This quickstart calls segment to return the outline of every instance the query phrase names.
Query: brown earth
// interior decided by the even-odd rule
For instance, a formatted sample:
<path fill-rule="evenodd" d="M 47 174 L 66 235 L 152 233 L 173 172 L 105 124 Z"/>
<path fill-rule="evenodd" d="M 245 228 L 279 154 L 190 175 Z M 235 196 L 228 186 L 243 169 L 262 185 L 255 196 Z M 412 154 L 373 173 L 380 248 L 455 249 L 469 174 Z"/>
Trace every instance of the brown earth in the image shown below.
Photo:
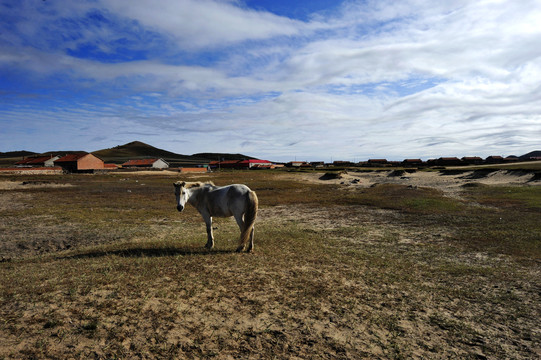
<path fill-rule="evenodd" d="M 396 174 L 389 171 L 342 174 L 340 179 L 320 180 L 321 174 L 276 174 L 268 180 L 262 172 L 204 176 L 216 182 L 248 182 L 259 193 L 261 206 L 256 227 L 256 253 L 249 255 L 232 253 L 238 231 L 231 219 L 216 219 L 217 251 L 204 251 L 204 226 L 195 210 L 177 214 L 172 203 L 172 183 L 179 173 L 161 174 L 162 179 L 154 177 L 118 178 L 97 177 L 98 185 L 90 177 L 70 178 L 74 183 L 51 180 L 0 180 L 0 240 L 1 279 L 0 290 L 0 359 L 73 358 L 115 358 L 316 359 L 452 359 L 532 359 L 541 357 L 541 291 L 539 259 L 516 258 L 510 254 L 461 244 L 461 229 L 452 221 L 456 213 L 439 217 L 431 212 L 414 214 L 394 209 L 348 203 L 329 203 L 335 191 L 338 200 L 342 191 L 353 194 L 380 184 L 406 185 L 402 189 L 436 188 L 451 199 L 465 201 L 464 185 L 474 183 L 521 186 L 539 185 L 539 181 L 531 182 L 532 175 L 499 171 L 486 174 L 421 172 Z M 503 218 L 507 215 L 500 207 L 494 211 Z M 467 204 L 466 210 L 477 209 L 477 204 Z M 202 175 L 189 175 L 187 179 L 201 179 Z M 61 205 L 72 212 L 64 215 Z M 130 202 L 121 203 L 123 197 L 130 197 Z M 286 195 L 276 200 L 279 190 Z"/>

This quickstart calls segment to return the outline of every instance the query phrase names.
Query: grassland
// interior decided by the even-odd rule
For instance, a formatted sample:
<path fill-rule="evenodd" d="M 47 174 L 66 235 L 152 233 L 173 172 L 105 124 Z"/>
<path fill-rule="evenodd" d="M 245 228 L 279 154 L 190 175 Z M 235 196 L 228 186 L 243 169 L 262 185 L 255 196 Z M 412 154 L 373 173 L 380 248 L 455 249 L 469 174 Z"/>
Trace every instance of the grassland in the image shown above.
<path fill-rule="evenodd" d="M 473 184 L 451 198 L 439 189 L 389 184 L 357 188 L 311 182 L 278 172 L 219 172 L 205 177 L 218 184 L 245 183 L 257 192 L 260 202 L 254 254 L 234 254 L 239 230 L 232 219 L 216 219 L 216 250 L 205 251 L 206 231 L 199 214 L 190 207 L 180 215 L 175 209 L 172 183 L 176 176 L 85 175 L 2 177 L 0 182 L 12 184 L 0 191 L 0 359 L 68 358 L 121 359 L 185 358 L 372 359 L 529 359 L 541 357 L 541 221 L 541 186 L 493 186 Z"/>

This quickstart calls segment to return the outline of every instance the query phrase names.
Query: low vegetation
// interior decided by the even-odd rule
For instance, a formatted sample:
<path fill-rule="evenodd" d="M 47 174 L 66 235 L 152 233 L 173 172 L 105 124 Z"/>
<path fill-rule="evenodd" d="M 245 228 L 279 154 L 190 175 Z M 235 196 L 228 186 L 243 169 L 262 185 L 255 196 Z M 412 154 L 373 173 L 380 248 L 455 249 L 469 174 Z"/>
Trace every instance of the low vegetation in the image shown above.
<path fill-rule="evenodd" d="M 199 180 L 213 180 L 216 184 L 245 183 L 258 193 L 261 211 L 255 227 L 255 254 L 235 254 L 238 231 L 233 219 L 215 219 L 216 250 L 205 251 L 206 230 L 198 212 L 190 207 L 180 215 L 175 208 L 172 183 L 178 179 L 174 176 L 88 175 L 3 177 L 0 181 L 30 182 L 26 185 L 0 193 L 0 359 L 73 358 L 217 358 L 289 358 L 340 359 L 363 358 L 407 359 L 411 358 L 528 359 L 540 357 L 540 326 L 541 192 L 539 186 L 504 187 L 473 184 L 463 189 L 458 197 L 446 197 L 440 190 L 391 184 L 360 188 L 307 182 L 280 171 L 217 172 Z"/>

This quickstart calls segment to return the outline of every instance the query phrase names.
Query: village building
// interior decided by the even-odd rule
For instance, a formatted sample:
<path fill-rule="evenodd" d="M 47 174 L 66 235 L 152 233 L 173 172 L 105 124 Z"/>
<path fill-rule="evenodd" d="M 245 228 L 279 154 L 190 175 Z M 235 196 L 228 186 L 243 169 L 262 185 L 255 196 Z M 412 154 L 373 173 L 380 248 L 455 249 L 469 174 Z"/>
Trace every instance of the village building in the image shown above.
<path fill-rule="evenodd" d="M 287 163 L 284 165 L 287 167 L 304 167 L 311 166 L 308 162 L 304 161 L 291 161 Z"/>
<path fill-rule="evenodd" d="M 519 162 L 520 160 L 520 158 L 516 156 L 508 156 L 503 159 L 503 161 L 506 163 L 512 163 Z"/>
<path fill-rule="evenodd" d="M 54 156 L 50 155 L 52 156 L 45 156 L 29 157 L 20 161 L 16 162 L 15 165 L 19 167 L 53 167 L 54 165 L 54 161 L 60 158 L 59 156 Z"/>
<path fill-rule="evenodd" d="M 485 160 L 487 164 L 499 164 L 504 162 L 504 160 L 502 156 L 491 156 L 487 157 L 486 160 Z"/>
<path fill-rule="evenodd" d="M 349 161 L 345 161 L 337 160 L 338 161 L 333 161 L 333 166 L 342 167 L 348 166 L 352 166 L 354 165 L 353 163 Z"/>
<path fill-rule="evenodd" d="M 93 155 L 88 153 L 77 153 L 75 154 L 69 154 L 62 157 L 54 161 L 54 166 L 60 166 L 64 171 L 71 172 L 92 172 L 95 170 L 104 170 L 104 162 L 100 159 Z"/>
<path fill-rule="evenodd" d="M 212 169 L 220 169 L 222 168 L 227 169 L 236 168 L 236 164 L 241 160 L 225 160 L 221 161 L 212 161 L 208 164 L 211 168 Z"/>
<path fill-rule="evenodd" d="M 269 169 L 274 167 L 273 163 L 267 160 L 251 159 L 247 160 L 234 160 L 214 161 L 210 162 L 209 166 L 213 169 Z"/>
<path fill-rule="evenodd" d="M 471 165 L 479 165 L 484 163 L 483 159 L 480 157 L 474 156 L 472 157 L 462 157 L 461 161 L 462 160 L 464 164 Z"/>
<path fill-rule="evenodd" d="M 160 159 L 153 158 L 151 159 L 142 159 L 130 160 L 121 165 L 123 166 L 121 167 L 136 168 L 149 168 L 162 169 L 169 168 L 169 163 L 160 158 Z"/>
<path fill-rule="evenodd" d="M 402 161 L 402 165 L 405 166 L 412 167 L 419 166 L 423 165 L 423 161 L 420 159 L 406 159 Z"/>
<path fill-rule="evenodd" d="M 456 157 L 441 157 L 435 161 L 436 165 L 441 166 L 456 166 L 463 165 L 463 161 Z"/>
<path fill-rule="evenodd" d="M 369 165 L 384 165 L 388 163 L 389 162 L 385 159 L 369 159 L 368 162 Z"/>

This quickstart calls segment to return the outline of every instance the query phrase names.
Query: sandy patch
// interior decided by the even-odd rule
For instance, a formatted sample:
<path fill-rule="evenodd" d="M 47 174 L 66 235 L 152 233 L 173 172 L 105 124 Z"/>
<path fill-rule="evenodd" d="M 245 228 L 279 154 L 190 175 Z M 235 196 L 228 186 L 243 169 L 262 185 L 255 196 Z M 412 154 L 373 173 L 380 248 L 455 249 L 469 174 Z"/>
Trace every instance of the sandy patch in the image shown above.
<path fill-rule="evenodd" d="M 25 189 L 48 188 L 57 188 L 70 187 L 74 185 L 69 184 L 65 184 L 57 183 L 49 181 L 21 181 L 23 182 L 15 181 L 0 181 L 0 190 L 20 190 Z"/>
<path fill-rule="evenodd" d="M 375 184 L 396 184 L 417 187 L 426 187 L 438 189 L 442 191 L 448 196 L 456 196 L 462 187 L 466 184 L 473 182 L 488 185 L 541 185 L 541 181 L 532 181 L 534 173 L 500 170 L 491 172 L 461 171 L 449 172 L 427 171 L 400 171 L 391 170 L 387 171 L 359 172 L 349 172 L 341 174 L 339 178 L 326 180 L 322 179 L 323 173 L 317 173 L 289 174 L 292 179 L 297 179 L 302 178 L 302 180 L 314 183 L 322 183 L 342 185 L 354 188 L 364 188 L 372 186 Z"/>

